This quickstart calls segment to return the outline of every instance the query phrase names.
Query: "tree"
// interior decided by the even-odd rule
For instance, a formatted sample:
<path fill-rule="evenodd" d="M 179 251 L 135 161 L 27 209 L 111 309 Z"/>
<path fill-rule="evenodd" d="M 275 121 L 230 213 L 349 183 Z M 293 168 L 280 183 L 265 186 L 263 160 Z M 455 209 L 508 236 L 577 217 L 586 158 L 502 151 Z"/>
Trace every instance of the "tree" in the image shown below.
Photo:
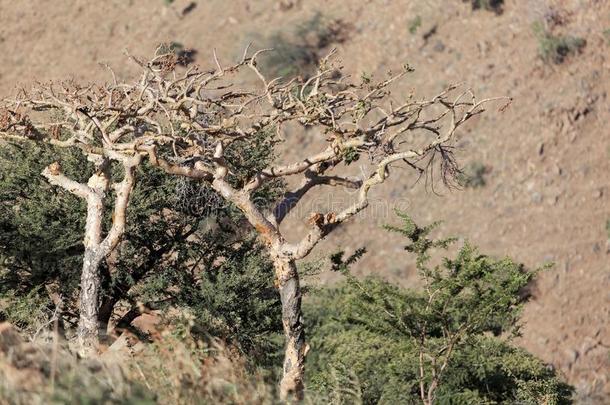
<path fill-rule="evenodd" d="M 85 232 L 83 240 L 84 250 L 81 275 L 78 332 L 78 341 L 82 355 L 90 355 L 96 351 L 99 337 L 98 306 L 101 283 L 100 264 L 118 244 L 124 232 L 127 207 L 135 182 L 135 171 L 142 159 L 139 154 L 123 154 L 111 148 L 112 140 L 121 134 L 110 129 L 118 117 L 112 111 L 112 101 L 101 111 L 96 111 L 87 106 L 92 96 L 92 88 L 83 88 L 67 81 L 56 88 L 52 85 L 36 89 L 31 93 L 22 91 L 15 100 L 7 102 L 7 106 L 0 109 L 0 133 L 5 139 L 28 140 L 48 143 L 58 148 L 73 148 L 82 152 L 94 168 L 87 181 L 76 181 L 64 175 L 60 161 L 53 162 L 43 170 L 42 174 L 50 184 L 57 186 L 84 200 L 86 204 Z M 115 193 L 112 224 L 105 236 L 103 230 L 104 206 L 112 189 Z M 112 181 L 117 169 L 113 167 L 116 162 L 123 177 L 121 181 Z M 43 117 L 34 122 L 28 113 L 41 113 Z M 98 88 L 95 96 L 98 100 L 108 95 Z"/>
<path fill-rule="evenodd" d="M 101 283 L 98 317 L 101 338 L 107 332 L 112 335 L 130 327 L 131 321 L 141 314 L 141 310 L 162 310 L 179 307 L 195 314 L 198 338 L 217 337 L 243 351 L 254 364 L 262 364 L 276 352 L 270 341 L 281 331 L 281 322 L 271 314 L 279 308 L 279 299 L 273 292 L 272 267 L 244 226 L 240 213 L 231 207 L 218 205 L 221 201 L 211 189 L 202 188 L 191 180 L 168 175 L 144 162 L 138 168 L 138 181 L 131 195 L 124 237 L 115 250 L 100 266 Z M 77 304 L 80 267 L 84 251 L 82 244 L 86 206 L 80 198 L 47 183 L 40 173 L 50 163 L 60 160 L 66 175 L 79 181 L 85 181 L 92 174 L 82 153 L 45 144 L 20 142 L 0 146 L 0 255 L 5 259 L 0 272 L 0 319 L 5 318 L 27 331 L 36 332 L 53 317 L 57 316 L 60 326 L 71 326 L 79 309 Z M 268 188 L 269 195 L 261 195 L 260 204 L 273 200 L 280 189 Z M 248 150 L 260 159 L 267 159 L 265 151 Z M 105 215 L 103 227 L 110 227 L 111 215 Z M 68 327 L 64 332 L 69 339 L 72 330 Z M 243 153 L 252 162 L 261 162 Z"/>
<path fill-rule="evenodd" d="M 471 90 L 458 92 L 458 86 L 452 86 L 431 99 L 416 100 L 414 94 L 397 103 L 391 102 L 388 90 L 393 83 L 407 75 L 411 70 L 407 65 L 397 74 L 375 83 L 364 75 L 360 83 L 350 82 L 333 63 L 332 54 L 322 60 L 317 73 L 308 79 L 297 78 L 287 81 L 266 78 L 257 67 L 257 59 L 263 50 L 248 56 L 248 48 L 238 63 L 224 68 L 215 55 L 216 68 L 203 71 L 194 66 L 178 72 L 176 55 L 162 46 L 149 62 L 129 56 L 143 71 L 136 83 L 120 83 L 114 78 L 112 83 L 103 87 L 80 88 L 60 99 L 48 88 L 44 106 L 67 109 L 74 117 L 68 124 L 58 121 L 53 126 L 67 129 L 79 124 L 78 130 L 95 133 L 101 149 L 70 129 L 53 142 L 75 144 L 101 156 L 147 156 L 150 163 L 173 175 L 189 177 L 206 184 L 239 210 L 255 230 L 273 262 L 282 305 L 282 317 L 285 337 L 284 374 L 280 386 L 281 396 L 302 398 L 304 365 L 307 352 L 301 308 L 301 289 L 295 261 L 307 256 L 321 240 L 368 206 L 370 190 L 386 181 L 393 166 L 401 162 L 423 174 L 438 164 L 444 182 L 449 183 L 459 170 L 450 146 L 459 127 L 483 110 L 483 105 L 496 99 L 477 100 Z M 239 151 L 245 147 L 257 150 L 263 142 L 274 142 L 262 134 L 275 134 L 281 139 L 283 129 L 289 129 L 293 125 L 316 129 L 323 134 L 324 145 L 318 153 L 301 157 L 297 161 L 245 170 Z M 306 194 L 324 185 L 355 190 L 355 201 L 338 212 L 311 213 L 309 231 L 296 244 L 288 243 L 280 224 Z M 259 193 L 272 182 L 290 176 L 300 176 L 301 186 L 286 193 L 270 211 L 257 205 Z M 18 109 L 26 106 L 39 107 L 40 101 L 23 92 L 8 108 L 9 124 L 2 127 L 12 136 L 32 138 L 30 120 L 15 126 L 11 117 L 20 117 Z M 345 167 L 363 155 L 369 156 L 368 173 L 361 178 L 345 177 Z M 246 82 L 253 77 L 259 82 L 259 86 L 238 91 L 232 84 L 241 80 Z"/>
<path fill-rule="evenodd" d="M 404 249 L 416 255 L 418 272 L 423 282 L 423 289 L 404 289 L 374 277 L 360 280 L 349 273 L 349 267 L 364 251 L 359 251 L 345 261 L 341 252 L 333 256 L 334 270 L 344 274 L 347 280 L 335 289 L 319 291 L 307 306 L 306 311 L 313 324 L 313 363 L 308 374 L 315 390 L 332 395 L 343 392 L 336 400 L 349 402 L 356 394 L 364 404 L 386 403 L 463 404 L 480 403 L 569 404 L 573 389 L 560 380 L 553 369 L 525 351 L 512 346 L 509 339 L 519 332 L 519 315 L 529 296 L 525 291 L 536 273 L 528 271 L 508 258 L 498 260 L 481 254 L 472 246 L 465 244 L 453 259 L 444 258 L 439 266 L 429 265 L 434 248 L 446 248 L 451 240 L 431 240 L 428 235 L 437 226 L 418 227 L 406 214 L 401 214 L 402 226 L 388 228 L 405 236 L 410 242 Z"/>

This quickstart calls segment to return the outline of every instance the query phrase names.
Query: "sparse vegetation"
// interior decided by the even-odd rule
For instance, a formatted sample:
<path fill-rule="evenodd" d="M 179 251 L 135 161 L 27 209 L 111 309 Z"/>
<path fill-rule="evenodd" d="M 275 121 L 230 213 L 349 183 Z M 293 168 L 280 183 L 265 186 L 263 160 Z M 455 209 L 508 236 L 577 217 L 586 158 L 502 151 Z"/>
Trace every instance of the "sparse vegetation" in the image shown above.
<path fill-rule="evenodd" d="M 193 63 L 198 52 L 194 49 L 190 48 L 186 48 L 182 43 L 176 41 L 164 44 L 161 44 L 159 47 L 163 53 L 168 54 L 174 54 L 176 58 L 175 63 L 181 66 L 187 66 Z"/>
<path fill-rule="evenodd" d="M 533 26 L 534 33 L 538 41 L 538 47 L 539 55 L 545 62 L 550 63 L 561 64 L 570 56 L 578 54 L 586 44 L 585 39 L 569 35 L 558 36 L 553 34 L 546 29 L 543 23 L 537 21 Z"/>
<path fill-rule="evenodd" d="M 489 168 L 484 164 L 480 162 L 476 161 L 470 163 L 462 170 L 457 179 L 460 186 L 468 188 L 478 188 L 483 187 L 487 184 L 486 181 L 486 176 L 489 172 Z"/>
<path fill-rule="evenodd" d="M 268 38 L 259 40 L 266 46 L 272 47 L 275 51 L 261 58 L 262 70 L 271 76 L 279 76 L 288 77 L 298 75 L 306 77 L 314 73 L 320 60 L 327 54 L 331 47 L 346 41 L 353 29 L 352 25 L 340 19 L 329 18 L 319 13 L 317 13 L 310 18 L 288 29 L 283 29 L 273 34 Z"/>
<path fill-rule="evenodd" d="M 610 29 L 605 29 L 602 34 L 607 44 L 610 45 Z"/>
<path fill-rule="evenodd" d="M 501 14 L 503 11 L 504 0 L 464 0 L 462 1 L 471 3 L 472 9 L 475 10 L 481 9 L 495 12 L 497 14 Z"/>
<path fill-rule="evenodd" d="M 421 26 L 422 22 L 422 20 L 420 16 L 416 16 L 416 17 L 411 20 L 410 20 L 408 28 L 410 34 L 414 35 Z"/>

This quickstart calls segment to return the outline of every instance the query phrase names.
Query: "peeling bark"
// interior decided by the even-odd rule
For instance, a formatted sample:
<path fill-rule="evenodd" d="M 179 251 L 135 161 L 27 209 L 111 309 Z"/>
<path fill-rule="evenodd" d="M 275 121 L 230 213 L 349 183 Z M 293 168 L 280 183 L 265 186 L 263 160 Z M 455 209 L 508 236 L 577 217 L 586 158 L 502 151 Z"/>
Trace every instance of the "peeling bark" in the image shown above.
<path fill-rule="evenodd" d="M 103 201 L 108 185 L 108 177 L 105 172 L 103 176 L 96 174 L 89 179 L 88 185 L 91 189 L 87 197 L 87 215 L 84 240 L 85 250 L 81 275 L 79 310 L 79 319 L 77 331 L 77 338 L 80 354 L 88 358 L 96 353 L 99 342 L 99 325 L 98 321 L 99 299 L 101 279 L 99 268 L 103 255 L 99 247 L 102 237 Z"/>
<path fill-rule="evenodd" d="M 81 356 L 90 357 L 96 353 L 99 342 L 99 327 L 98 316 L 100 285 L 101 283 L 99 270 L 100 258 L 98 252 L 92 249 L 87 249 L 85 253 L 81 277 L 80 305 L 79 310 L 79 320 L 77 332 L 77 339 Z"/>
<path fill-rule="evenodd" d="M 308 350 L 308 346 L 305 341 L 305 336 L 301 306 L 301 291 L 299 278 L 294 260 L 275 256 L 274 261 L 275 269 L 282 306 L 282 320 L 285 338 L 285 350 L 282 379 L 280 383 L 280 396 L 284 401 L 294 396 L 299 402 L 304 396 L 304 373 L 305 357 Z"/>

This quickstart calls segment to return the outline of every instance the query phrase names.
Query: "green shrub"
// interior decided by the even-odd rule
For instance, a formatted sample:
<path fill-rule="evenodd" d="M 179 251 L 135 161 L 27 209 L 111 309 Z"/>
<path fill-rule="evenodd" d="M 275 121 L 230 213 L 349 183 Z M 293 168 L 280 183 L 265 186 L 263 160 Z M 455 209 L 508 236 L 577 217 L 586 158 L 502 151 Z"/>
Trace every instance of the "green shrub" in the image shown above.
<path fill-rule="evenodd" d="M 410 34 L 414 35 L 420 27 L 422 23 L 421 17 L 420 16 L 416 16 L 415 18 L 409 21 L 408 29 L 409 29 Z"/>
<path fill-rule="evenodd" d="M 42 326 L 49 322 L 52 316 L 50 301 L 46 294 L 41 294 L 39 290 L 42 286 L 38 286 L 23 294 L 18 294 L 13 290 L 4 291 L 0 296 L 3 301 L 2 308 L 0 308 L 0 321 L 7 321 L 15 325 L 29 334 L 33 334 Z M 0 277 L 4 276 L 6 270 L 0 269 Z"/>
<path fill-rule="evenodd" d="M 606 43 L 610 45 L 610 29 L 607 29 L 603 31 L 602 34 L 606 42 Z"/>
<path fill-rule="evenodd" d="M 82 240 L 86 209 L 83 201 L 45 182 L 40 174 L 45 166 L 62 157 L 63 170 L 72 178 L 85 182 L 91 172 L 88 164 L 82 155 L 72 152 L 62 152 L 50 146 L 29 144 L 5 144 L 0 147 L 0 257 L 5 259 L 0 273 L 0 316 L 10 319 L 23 329 L 38 328 L 40 318 L 34 315 L 46 311 L 48 292 L 60 293 L 67 302 L 77 297 L 83 251 Z M 42 304 L 39 309 L 30 308 L 32 316 L 29 321 L 25 315 L 15 318 L 15 313 L 28 314 L 18 310 L 25 302 Z"/>
<path fill-rule="evenodd" d="M 496 403 L 553 404 L 569 403 L 571 388 L 561 381 L 552 369 L 528 353 L 511 345 L 510 337 L 518 333 L 520 312 L 528 296 L 524 292 L 534 274 L 508 259 L 497 260 L 483 255 L 466 244 L 453 259 L 444 258 L 440 266 L 429 267 L 431 249 L 446 248 L 452 241 L 427 239 L 435 224 L 420 229 L 407 215 L 402 215 L 403 226 L 388 228 L 405 236 L 412 242 L 404 248 L 417 256 L 417 266 L 424 285 L 422 290 L 404 289 L 374 277 L 360 280 L 349 274 L 348 267 L 363 251 L 344 261 L 341 254 L 333 255 L 334 269 L 343 273 L 347 280 L 334 289 L 318 291 L 306 304 L 306 316 L 310 332 L 311 353 L 308 359 L 309 388 L 329 397 L 339 398 L 339 403 L 352 403 L 357 399 L 367 404 L 421 403 L 421 389 L 430 403 L 447 404 Z M 350 381 L 349 390 L 343 392 L 340 386 Z"/>
<path fill-rule="evenodd" d="M 260 57 L 261 63 L 264 71 L 273 76 L 287 77 L 300 75 L 306 77 L 314 73 L 318 67 L 319 60 L 325 56 L 331 46 L 346 42 L 353 27 L 349 24 L 340 19 L 330 19 L 318 12 L 303 22 L 276 32 L 261 41 L 274 50 Z"/>
<path fill-rule="evenodd" d="M 162 305 L 189 305 L 196 302 L 175 291 L 193 292 L 194 281 L 225 282 L 223 278 L 213 279 L 200 276 L 207 271 L 216 271 L 216 267 L 204 260 L 212 255 L 220 262 L 228 257 L 230 261 L 217 271 L 227 271 L 226 267 L 238 263 L 253 266 L 240 268 L 244 288 L 259 288 L 262 279 L 271 284 L 272 276 L 254 268 L 255 255 L 262 256 L 245 234 L 241 214 L 235 207 L 217 203 L 223 200 L 211 189 L 191 180 L 170 176 L 144 163 L 138 170 L 136 185 L 129 205 L 125 236 L 112 259 L 104 262 L 101 268 L 103 283 L 100 310 L 100 323 L 110 322 L 115 306 L 120 303 L 135 311 L 139 303 L 152 308 Z M 50 146 L 25 143 L 0 145 L 0 272 L 0 318 L 11 319 L 22 329 L 39 328 L 39 313 L 52 313 L 54 309 L 50 294 L 63 300 L 62 321 L 68 330 L 78 313 L 77 305 L 83 249 L 82 241 L 85 217 L 84 201 L 47 183 L 40 173 L 51 162 L 61 160 L 65 175 L 85 183 L 93 167 L 81 153 L 56 150 Z M 233 159 L 229 179 L 235 185 L 257 169 L 267 165 L 274 157 L 271 152 L 275 141 L 265 133 L 242 142 L 233 142 L 225 153 L 242 157 Z M 256 203 L 266 207 L 282 193 L 283 183 L 272 180 L 256 191 Z M 253 317 L 261 323 L 241 325 L 240 334 L 247 327 L 264 325 L 260 318 Z M 238 260 L 235 255 L 243 253 L 246 245 L 253 249 Z M 106 230 L 111 222 L 111 210 L 107 210 Z M 236 305 L 244 305 L 244 312 L 250 303 L 236 301 Z M 219 288 L 228 294 L 231 284 Z M 31 323 L 22 314 L 32 313 Z M 39 311 L 32 308 L 36 303 L 40 304 Z M 20 310 L 26 304 L 31 311 Z M 234 316 L 227 308 L 226 317 Z M 259 290 L 251 296 L 259 297 Z"/>
<path fill-rule="evenodd" d="M 539 22 L 534 24 L 533 29 L 538 41 L 538 52 L 543 61 L 549 63 L 562 64 L 568 57 L 579 53 L 586 44 L 585 39 L 568 35 L 564 36 L 557 36 L 547 31 L 543 24 Z"/>
<path fill-rule="evenodd" d="M 281 364 L 280 350 L 282 346 L 282 338 L 281 309 L 279 295 L 273 283 L 274 273 L 272 262 L 261 252 L 263 251 L 253 238 L 240 241 L 217 240 L 215 244 L 206 243 L 208 251 L 199 257 L 199 265 L 206 270 L 194 273 L 185 268 L 167 267 L 156 274 L 144 283 L 139 295 L 147 300 L 171 298 L 164 307 L 178 306 L 184 308 L 193 315 L 192 334 L 206 341 L 211 337 L 220 339 L 238 349 L 251 364 L 271 369 Z"/>
<path fill-rule="evenodd" d="M 457 178 L 458 184 L 463 187 L 470 188 L 478 188 L 486 186 L 486 181 L 485 177 L 489 171 L 488 167 L 482 163 L 478 162 L 472 162 L 464 168 Z"/>
<path fill-rule="evenodd" d="M 481 9 L 495 12 L 497 14 L 501 14 L 503 11 L 504 0 L 462 0 L 465 2 L 470 2 L 473 10 Z"/>

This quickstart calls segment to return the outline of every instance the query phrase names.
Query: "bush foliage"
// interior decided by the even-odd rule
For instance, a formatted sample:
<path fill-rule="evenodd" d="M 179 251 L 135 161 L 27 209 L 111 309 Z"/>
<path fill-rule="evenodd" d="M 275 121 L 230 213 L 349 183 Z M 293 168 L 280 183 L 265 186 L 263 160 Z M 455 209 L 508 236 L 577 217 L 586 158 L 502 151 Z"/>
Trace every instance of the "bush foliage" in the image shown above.
<path fill-rule="evenodd" d="M 559 379 L 553 370 L 528 353 L 511 345 L 509 338 L 518 332 L 520 310 L 528 298 L 524 291 L 534 274 L 509 259 L 498 260 L 482 255 L 468 243 L 461 248 L 454 259 L 445 258 L 440 266 L 429 266 L 432 248 L 447 248 L 451 240 L 432 240 L 427 237 L 436 225 L 420 228 L 408 216 L 400 214 L 404 222 L 400 228 L 388 228 L 405 236 L 412 242 L 404 248 L 417 255 L 417 266 L 425 287 L 420 290 L 404 289 L 374 277 L 361 280 L 349 275 L 348 266 L 361 252 L 344 262 L 341 255 L 334 256 L 335 269 L 344 273 L 348 279 L 333 290 L 319 291 L 306 308 L 313 335 L 309 374 L 311 387 L 343 403 L 350 403 L 356 399 L 366 404 L 385 403 L 422 403 L 422 389 L 433 403 L 459 404 L 490 403 L 560 404 L 569 402 L 572 390 Z M 340 387 L 352 387 L 343 393 Z"/>

